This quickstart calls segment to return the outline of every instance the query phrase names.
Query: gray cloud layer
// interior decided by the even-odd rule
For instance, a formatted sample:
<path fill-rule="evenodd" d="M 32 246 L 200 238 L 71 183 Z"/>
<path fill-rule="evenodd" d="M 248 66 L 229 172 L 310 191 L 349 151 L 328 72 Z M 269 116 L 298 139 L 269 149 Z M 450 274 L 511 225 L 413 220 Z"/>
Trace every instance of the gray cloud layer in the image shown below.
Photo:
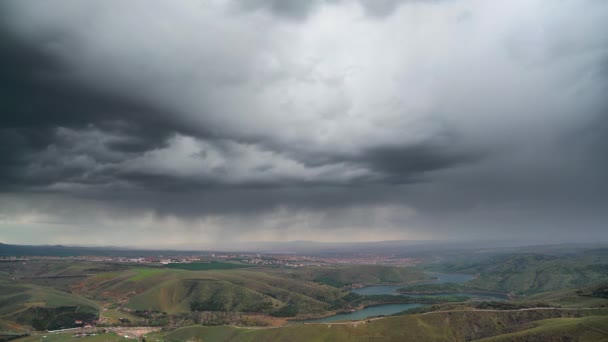
<path fill-rule="evenodd" d="M 67 1 L 18 1 L 4 1 L 0 6 L 0 186 L 0 228 L 8 242 L 26 242 L 34 233 L 41 239 L 69 240 L 73 228 L 100 243 L 121 243 L 95 233 L 99 229 L 158 237 L 142 239 L 142 244 L 159 244 L 168 226 L 181 234 L 174 244 L 217 241 L 238 238 L 264 239 L 373 240 L 404 238 L 506 237 L 514 233 L 532 237 L 551 236 L 569 239 L 574 228 L 592 238 L 605 238 L 608 113 L 607 89 L 608 71 L 608 4 L 597 1 L 514 1 L 492 4 L 482 1 L 241 1 L 227 2 Z"/>

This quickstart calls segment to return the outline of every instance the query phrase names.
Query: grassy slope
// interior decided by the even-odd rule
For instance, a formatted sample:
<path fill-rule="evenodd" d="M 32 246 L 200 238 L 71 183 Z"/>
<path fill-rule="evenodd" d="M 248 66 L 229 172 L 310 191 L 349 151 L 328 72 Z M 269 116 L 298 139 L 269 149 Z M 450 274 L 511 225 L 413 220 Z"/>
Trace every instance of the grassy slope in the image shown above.
<path fill-rule="evenodd" d="M 434 267 L 437 270 L 451 272 L 459 272 L 475 274 L 479 274 L 479 277 L 466 283 L 469 287 L 491 291 L 512 292 L 519 294 L 533 294 L 548 291 L 585 286 L 597 282 L 605 281 L 608 277 L 608 256 L 603 253 L 596 254 L 583 254 L 576 256 L 554 256 L 534 254 L 501 256 L 482 260 L 471 260 L 448 263 Z"/>
<path fill-rule="evenodd" d="M 72 306 L 77 307 L 78 312 L 93 313 L 97 313 L 99 309 L 98 304 L 90 300 L 80 296 L 63 292 L 50 288 L 27 284 L 14 283 L 0 280 L 0 327 L 2 330 L 15 331 L 21 331 L 27 328 L 33 318 L 32 311 L 35 307 L 54 308 L 68 306 Z M 21 322 L 24 326 L 15 322 Z"/>
<path fill-rule="evenodd" d="M 185 312 L 190 311 L 190 303 L 195 302 L 204 302 L 210 300 L 216 300 L 221 307 L 226 311 L 242 311 L 249 312 L 258 311 L 256 305 L 263 302 L 279 305 L 276 301 L 273 303 L 272 299 L 259 293 L 238 285 L 225 281 L 190 279 L 177 279 L 175 280 L 166 282 L 145 292 L 132 298 L 129 303 L 130 307 L 141 310 L 151 310 L 169 312 Z"/>
<path fill-rule="evenodd" d="M 131 324 L 138 324 L 136 325 L 143 324 L 143 320 L 141 317 L 132 315 L 128 313 L 113 309 L 105 309 L 100 313 L 103 319 L 103 323 L 108 324 L 121 324 L 120 318 L 125 318 L 129 320 Z"/>
<path fill-rule="evenodd" d="M 554 317 L 569 317 L 590 314 L 608 314 L 608 310 L 595 310 L 588 312 L 574 310 L 570 311 L 545 311 L 495 312 L 459 312 L 426 314 L 391 317 L 372 321 L 367 323 L 349 324 L 312 324 L 296 325 L 270 329 L 247 329 L 224 326 L 214 327 L 207 327 L 197 326 L 181 328 L 166 334 L 166 340 L 171 341 L 315 341 L 367 341 L 372 340 L 395 341 L 462 341 L 493 336 L 508 332 L 512 329 L 527 325 L 533 322 Z M 587 322 L 599 323 L 591 320 Z"/>
<path fill-rule="evenodd" d="M 349 266 L 317 267 L 306 268 L 287 271 L 277 271 L 297 279 L 311 280 L 338 287 L 357 283 L 370 285 L 377 284 L 400 284 L 411 283 L 432 280 L 432 277 L 419 270 L 411 268 L 383 266 L 377 265 L 353 265 Z"/>
<path fill-rule="evenodd" d="M 485 342 L 528 341 L 562 341 L 566 338 L 582 342 L 589 341 L 608 341 L 608 317 L 604 316 L 590 316 L 592 317 L 570 318 L 559 318 L 543 320 L 529 324 L 529 328 L 517 332 L 500 335 L 480 340 Z"/>
<path fill-rule="evenodd" d="M 401 268 L 374 266 L 354 266 L 315 268 L 297 271 L 280 269 L 245 269 L 193 271 L 155 267 L 137 267 L 99 263 L 41 262 L 28 262 L 27 267 L 6 266 L 5 273 L 23 280 L 17 289 L 11 288 L 8 283 L 16 283 L 4 277 L 2 282 L 8 282 L 0 291 L 0 315 L 5 314 L 7 319 L 0 317 L 0 326 L 10 325 L 10 314 L 31 306 L 53 307 L 71 305 L 89 307 L 89 311 L 98 310 L 98 306 L 94 301 L 112 303 L 127 300 L 127 307 L 138 310 L 151 310 L 171 313 L 188 312 L 192 302 L 215 301 L 228 311 L 259 312 L 272 312 L 287 306 L 297 307 L 297 315 L 319 314 L 331 310 L 333 304 L 345 295 L 346 291 L 312 280 L 319 276 L 334 277 L 339 281 L 374 283 L 387 282 L 410 282 L 427 278 L 422 272 Z M 60 279 L 61 288 L 74 294 L 30 284 L 24 285 L 25 281 L 57 281 L 55 276 L 70 276 Z M 74 275 L 92 275 L 85 278 L 69 278 Z"/>
<path fill-rule="evenodd" d="M 79 288 L 82 293 L 99 300 L 115 300 L 129 297 L 129 307 L 140 310 L 153 310 L 173 313 L 189 311 L 191 302 L 207 300 L 213 296 L 221 298 L 226 302 L 231 311 L 252 311 L 258 303 L 267 302 L 274 309 L 289 303 L 297 303 L 304 313 L 321 312 L 327 310 L 327 303 L 343 296 L 344 292 L 328 286 L 309 281 L 302 281 L 260 271 L 238 270 L 210 271 L 191 271 L 167 269 L 134 269 L 108 276 L 102 273 L 84 281 Z"/>
<path fill-rule="evenodd" d="M 404 268 L 377 266 L 346 266 L 342 267 L 310 268 L 298 270 L 270 269 L 247 269 L 192 271 L 162 268 L 135 268 L 120 272 L 100 273 L 83 281 L 78 287 L 79 292 L 97 300 L 108 301 L 115 301 L 128 298 L 128 306 L 137 310 L 152 310 L 173 313 L 190 311 L 190 303 L 195 302 L 203 302 L 217 298 L 221 298 L 222 305 L 229 311 L 260 311 L 260 307 L 264 307 L 263 312 L 275 310 L 289 304 L 297 306 L 299 314 L 311 314 L 324 312 L 330 310 L 330 304 L 346 294 L 343 290 L 314 281 L 320 277 L 329 278 L 341 283 L 385 283 L 390 282 L 399 283 L 420 281 L 429 278 L 423 272 Z"/>
<path fill-rule="evenodd" d="M 165 267 L 173 269 L 181 269 L 194 271 L 215 270 L 224 270 L 256 267 L 253 265 L 239 263 L 235 263 L 219 262 L 213 261 L 215 262 L 202 263 L 202 262 L 183 264 L 181 263 L 169 264 Z"/>
<path fill-rule="evenodd" d="M 42 287 L 28 284 L 10 284 L 0 282 L 0 316 L 6 316 L 13 315 L 17 312 L 25 308 L 33 306 L 50 307 L 48 308 L 63 306 L 75 306 L 88 307 L 92 310 L 96 310 L 100 307 L 94 301 L 75 295 L 55 290 L 51 288 Z"/>
<path fill-rule="evenodd" d="M 601 289 L 605 291 L 608 287 L 608 283 L 600 283 L 577 289 L 565 289 L 546 292 L 534 295 L 525 299 L 529 301 L 541 301 L 555 306 L 570 307 L 599 307 L 601 306 L 608 307 L 608 297 L 604 296 L 599 296 L 598 293 Z"/>
<path fill-rule="evenodd" d="M 88 342 L 108 342 L 131 341 L 135 341 L 132 339 L 126 338 L 113 333 L 102 334 L 95 336 L 79 337 L 75 337 L 73 333 L 59 333 L 55 334 L 34 335 L 14 340 L 14 342 L 37 342 L 41 341 L 56 342 L 77 341 Z M 46 338 L 42 339 L 41 336 L 46 336 Z"/>

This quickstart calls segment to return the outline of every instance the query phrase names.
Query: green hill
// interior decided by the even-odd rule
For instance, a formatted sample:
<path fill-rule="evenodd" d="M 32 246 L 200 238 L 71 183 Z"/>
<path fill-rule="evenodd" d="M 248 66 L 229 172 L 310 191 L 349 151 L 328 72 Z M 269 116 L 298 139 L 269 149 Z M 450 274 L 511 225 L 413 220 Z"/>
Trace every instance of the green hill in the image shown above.
<path fill-rule="evenodd" d="M 565 289 L 546 292 L 527 297 L 526 300 L 533 301 L 540 301 L 548 303 L 555 306 L 570 307 L 608 307 L 608 297 L 605 292 L 608 291 L 608 283 L 597 283 L 577 289 Z"/>
<path fill-rule="evenodd" d="M 10 340 L 13 342 L 38 342 L 42 341 L 51 342 L 66 342 L 70 341 L 87 342 L 132 342 L 136 340 L 122 336 L 115 333 L 109 333 L 101 334 L 93 336 L 76 336 L 72 333 L 60 333 L 56 334 L 46 334 L 43 340 L 40 335 L 34 335 L 21 338 L 14 340 Z"/>
<path fill-rule="evenodd" d="M 165 312 L 186 312 L 191 310 L 206 311 L 227 311 L 250 312 L 267 312 L 281 305 L 281 302 L 273 298 L 249 289 L 226 281 L 197 279 L 177 279 L 165 282 L 160 286 L 154 287 L 132 298 L 129 302 L 129 306 L 138 310 L 149 310 Z"/>
<path fill-rule="evenodd" d="M 543 320 L 534 322 L 527 328 L 517 332 L 505 334 L 479 340 L 481 342 L 496 342 L 539 341 L 568 341 L 593 342 L 608 341 L 608 317 L 604 316 L 597 317 L 592 315 L 591 317 L 573 318 L 559 318 Z"/>
<path fill-rule="evenodd" d="M 347 294 L 338 289 L 311 281 L 304 281 L 275 274 L 271 274 L 256 270 L 189 271 L 174 269 L 148 268 L 139 268 L 122 272 L 109 274 L 101 273 L 85 280 L 79 287 L 80 293 L 98 300 L 116 301 L 123 299 L 128 299 L 128 307 L 137 310 L 152 310 L 170 313 L 187 312 L 193 309 L 204 311 L 233 311 L 270 313 L 288 304 L 297 306 L 299 314 L 321 313 L 329 310 L 331 303 Z"/>
<path fill-rule="evenodd" d="M 324 313 L 336 307 L 347 292 L 335 286 L 338 284 L 365 283 L 402 283 L 419 281 L 430 278 L 421 271 L 395 267 L 379 266 L 347 266 L 343 267 L 318 267 L 295 270 L 275 269 L 236 269 L 196 271 L 155 267 L 149 268 L 134 268 L 116 272 L 103 272 L 88 278 L 73 288 L 83 295 L 100 301 L 126 301 L 129 308 L 136 310 L 150 310 L 171 313 L 187 312 L 193 310 L 204 311 L 255 312 L 294 316 Z"/>
<path fill-rule="evenodd" d="M 522 254 L 493 257 L 483 260 L 470 260 L 434 265 L 433 269 L 448 272 L 459 272 L 479 275 L 476 279 L 466 282 L 466 286 L 477 289 L 502 292 L 512 292 L 518 294 L 531 294 L 567 288 L 576 288 L 603 281 L 608 280 L 608 255 L 595 253 L 572 256 L 558 256 L 534 254 Z"/>
<path fill-rule="evenodd" d="M 372 340 L 385 341 L 467 341 L 496 336 L 517 331 L 524 331 L 531 328 L 535 323 L 549 330 L 553 327 L 563 326 L 562 322 L 570 322 L 576 316 L 588 316 L 577 323 L 598 326 L 607 321 L 607 316 L 591 316 L 600 314 L 604 315 L 608 314 L 608 310 L 597 310 L 579 311 L 569 310 L 507 311 L 488 312 L 484 311 L 456 311 L 391 317 L 365 322 L 338 324 L 336 323 L 304 324 L 268 329 L 248 329 L 225 326 L 211 327 L 196 326 L 181 328 L 168 333 L 163 337 L 168 341 L 301 341 L 368 341 Z M 543 321 L 549 318 L 566 319 L 563 321 Z M 567 334 L 572 332 L 568 326 L 562 331 Z M 608 337 L 599 332 L 597 336 Z"/>
<path fill-rule="evenodd" d="M 326 284 L 335 287 L 341 287 L 353 284 L 364 284 L 368 285 L 383 284 L 402 284 L 413 283 L 432 280 L 434 278 L 419 270 L 411 268 L 374 265 L 349 265 L 345 266 L 309 267 L 289 271 L 279 270 L 273 272 L 280 272 L 290 277 L 297 279 L 310 280 Z"/>
<path fill-rule="evenodd" d="M 95 302 L 73 294 L 63 292 L 50 288 L 27 284 L 13 283 L 0 280 L 0 326 L 5 330 L 20 331 L 30 326 L 40 330 L 50 330 L 71 327 L 75 319 L 92 320 L 98 316 L 99 307 Z"/>

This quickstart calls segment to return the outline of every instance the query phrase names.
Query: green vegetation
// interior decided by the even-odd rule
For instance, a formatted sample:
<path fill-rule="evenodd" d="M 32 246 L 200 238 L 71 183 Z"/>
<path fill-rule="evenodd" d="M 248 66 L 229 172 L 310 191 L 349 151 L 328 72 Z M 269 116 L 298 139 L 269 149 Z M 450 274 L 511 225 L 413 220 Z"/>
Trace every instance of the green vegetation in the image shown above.
<path fill-rule="evenodd" d="M 71 333 L 44 334 L 46 336 L 43 340 L 40 335 L 34 335 L 14 340 L 14 342 L 38 342 L 42 341 L 53 342 L 67 342 L 71 341 L 86 342 L 116 342 L 129 341 L 133 342 L 135 340 L 120 336 L 114 333 L 107 333 L 101 334 L 94 336 L 76 336 L 73 332 Z"/>
<path fill-rule="evenodd" d="M 466 296 L 451 295 L 441 296 L 417 296 L 415 297 L 399 295 L 361 295 L 354 293 L 350 293 L 336 301 L 332 304 L 332 309 L 338 310 L 343 309 L 347 309 L 390 303 L 400 303 L 404 304 L 411 303 L 429 304 L 453 302 L 467 302 L 470 298 Z"/>
<path fill-rule="evenodd" d="M 390 317 L 371 321 L 346 324 L 329 323 L 292 325 L 273 329 L 248 329 L 225 326 L 212 327 L 194 326 L 177 329 L 164 335 L 167 341 L 296 341 L 367 341 L 371 340 L 392 341 L 467 341 L 495 336 L 530 327 L 535 322 L 542 324 L 549 318 L 571 318 L 575 316 L 588 316 L 580 321 L 599 327 L 606 321 L 607 316 L 597 316 L 608 314 L 608 310 L 596 310 L 591 313 L 576 310 L 568 311 L 547 311 L 493 312 L 460 311 Z M 608 337 L 607 332 L 602 335 L 598 332 L 598 336 Z"/>
<path fill-rule="evenodd" d="M 253 265 L 234 263 L 218 262 L 212 261 L 214 262 L 202 263 L 177 263 L 169 264 L 164 267 L 174 269 L 181 269 L 193 271 L 219 270 L 226 270 L 243 268 L 256 267 Z"/>
<path fill-rule="evenodd" d="M 6 324 L 10 330 L 18 330 L 23 326 L 31 326 L 37 329 L 50 330 L 73 326 L 75 320 L 92 320 L 96 318 L 99 307 L 95 302 L 76 295 L 63 292 L 50 288 L 27 284 L 16 283 L 0 280 L 0 321 L 13 322 L 15 324 Z"/>
<path fill-rule="evenodd" d="M 279 317 L 293 317 L 297 315 L 300 311 L 297 304 L 293 303 L 289 303 L 275 311 L 271 313 L 272 316 Z"/>
<path fill-rule="evenodd" d="M 583 342 L 608 341 L 608 317 L 603 316 L 599 317 L 591 316 L 592 317 L 572 318 L 557 318 L 538 321 L 528 325 L 523 329 L 517 332 L 504 334 L 483 339 L 478 341 L 490 342 L 509 341 L 563 341 L 565 336 L 570 340 L 574 340 Z"/>
<path fill-rule="evenodd" d="M 588 296 L 602 298 L 608 299 L 608 283 L 602 283 L 595 287 Z"/>
<path fill-rule="evenodd" d="M 91 322 L 97 318 L 97 312 L 89 310 L 87 307 L 67 306 L 62 306 L 56 308 L 32 307 L 20 312 L 16 316 L 16 321 L 23 324 L 31 324 L 32 327 L 37 330 L 56 330 L 83 326 L 83 323 L 76 323 L 76 321 L 81 322 Z"/>
<path fill-rule="evenodd" d="M 602 326 L 608 313 L 608 253 L 595 251 L 568 255 L 509 254 L 452 258 L 448 263 L 414 268 L 361 265 L 290 268 L 276 267 L 253 267 L 235 262 L 220 262 L 148 266 L 95 262 L 43 260 L 0 263 L 0 330 L 5 334 L 2 338 L 12 338 L 27 331 L 66 328 L 79 325 L 75 321 L 89 322 L 102 315 L 102 324 L 127 326 L 144 325 L 161 326 L 174 331 L 151 334 L 151 337 L 168 341 L 187 340 L 234 340 L 238 341 L 277 340 L 303 341 L 328 340 L 407 340 L 460 341 L 480 339 L 501 340 L 550 340 L 558 335 L 581 340 L 603 337 Z M 266 329 L 258 327 L 312 318 L 384 303 L 422 303 L 427 305 L 391 317 L 349 323 L 291 324 L 278 328 Z M 404 284 L 400 291 L 427 294 L 423 296 L 393 295 L 361 295 L 350 292 L 349 286 L 359 285 Z M 419 284 L 432 279 L 423 269 L 473 274 L 479 277 L 463 284 Z M 466 292 L 510 292 L 518 295 L 507 301 L 478 301 L 449 293 Z M 81 341 L 121 340 L 117 335 L 84 336 Z M 53 334 L 54 341 L 73 340 L 72 334 Z M 40 335 L 18 338 L 20 341 L 40 341 Z M 257 326 L 255 330 L 221 325 Z M 194 324 L 206 325 L 182 328 Z"/>
<path fill-rule="evenodd" d="M 510 292 L 527 295 L 566 288 L 576 288 L 604 281 L 608 278 L 608 256 L 600 250 L 592 253 L 584 253 L 575 256 L 569 255 L 562 256 L 531 254 L 522 254 L 496 256 L 480 260 L 475 258 L 471 258 L 431 266 L 429 269 L 446 272 L 478 274 L 477 278 L 465 283 L 466 288 L 500 292 Z"/>
<path fill-rule="evenodd" d="M 134 309 L 147 310 L 155 310 L 169 312 L 183 312 L 192 310 L 191 303 L 198 303 L 200 309 L 205 308 L 212 311 L 255 311 L 268 312 L 272 309 L 280 307 L 290 302 L 297 303 L 303 313 L 323 312 L 327 310 L 327 301 L 340 297 L 341 293 L 328 287 L 311 283 L 303 283 L 255 272 L 232 271 L 212 274 L 202 273 L 197 275 L 205 278 L 198 279 L 182 274 L 165 274 L 165 279 L 159 279 L 158 285 L 146 290 L 130 299 L 128 305 Z"/>
<path fill-rule="evenodd" d="M 137 274 L 129 278 L 130 281 L 140 281 L 153 276 L 159 274 L 163 272 L 163 270 L 155 268 L 137 268 L 139 269 L 134 269 L 134 270 Z M 113 278 L 116 274 L 110 274 L 109 278 Z"/>
<path fill-rule="evenodd" d="M 137 310 L 148 310 L 171 313 L 189 312 L 193 309 L 201 310 L 249 312 L 272 312 L 289 303 L 297 304 L 300 314 L 318 314 L 326 312 L 332 302 L 346 294 L 344 291 L 311 281 L 296 279 L 277 272 L 267 273 L 260 270 L 225 270 L 191 271 L 176 269 L 156 269 L 152 272 L 144 272 L 145 277 L 139 269 L 123 271 L 111 278 L 105 277 L 103 273 L 90 277 L 80 284 L 79 289 L 80 293 L 96 300 L 113 302 L 124 299 L 126 307 Z"/>
<path fill-rule="evenodd" d="M 604 292 L 606 289 L 606 283 L 599 283 L 576 289 L 565 289 L 541 293 L 525 298 L 529 301 L 541 301 L 546 302 L 554 306 L 573 307 L 608 307 L 608 298 L 605 297 Z"/>
<path fill-rule="evenodd" d="M 101 317 L 104 325 L 124 325 L 125 319 L 129 321 L 127 322 L 134 325 L 141 325 L 144 323 L 144 319 L 141 317 L 133 315 L 129 313 L 113 309 L 103 309 L 101 313 Z"/>
<path fill-rule="evenodd" d="M 374 285 L 381 284 L 402 284 L 413 283 L 432 280 L 433 278 L 422 271 L 411 268 L 398 267 L 374 265 L 350 265 L 345 266 L 310 267 L 291 270 L 275 270 L 271 271 L 296 279 L 308 280 L 339 288 L 356 284 Z"/>
<path fill-rule="evenodd" d="M 329 277 L 324 276 L 320 276 L 313 279 L 314 281 L 327 285 L 338 288 L 344 287 L 350 284 L 351 283 L 347 283 L 333 279 Z"/>
<path fill-rule="evenodd" d="M 467 287 L 466 285 L 453 283 L 444 283 L 440 284 L 415 284 L 406 286 L 397 290 L 398 292 L 411 293 L 452 293 L 461 292 L 472 289 L 475 290 L 475 288 Z"/>

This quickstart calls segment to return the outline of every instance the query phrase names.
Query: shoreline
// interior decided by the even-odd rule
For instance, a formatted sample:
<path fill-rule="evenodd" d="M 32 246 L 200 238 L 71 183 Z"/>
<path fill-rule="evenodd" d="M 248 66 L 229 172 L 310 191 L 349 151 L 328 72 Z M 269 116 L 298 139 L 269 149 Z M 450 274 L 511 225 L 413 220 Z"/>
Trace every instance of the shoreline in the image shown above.
<path fill-rule="evenodd" d="M 422 295 L 429 295 L 433 296 L 440 295 L 446 295 L 460 293 L 464 293 L 486 295 L 499 295 L 509 299 L 514 297 L 509 294 L 500 292 L 484 291 L 466 290 L 450 292 L 442 291 L 431 291 L 427 292 L 423 291 L 402 291 L 396 290 L 397 293 L 405 295 L 409 294 Z"/>
<path fill-rule="evenodd" d="M 357 312 L 371 307 L 387 305 L 403 304 L 407 305 L 408 304 L 417 304 L 421 306 L 428 305 L 428 304 L 412 302 L 394 301 L 386 302 L 365 305 L 359 306 L 353 311 L 343 311 L 339 312 L 335 310 L 333 314 L 301 319 L 287 320 L 286 325 L 293 324 L 312 323 L 316 323 L 314 322 L 305 322 L 307 321 L 321 319 L 330 317 L 342 314 L 348 314 Z M 377 317 L 376 315 L 372 317 Z"/>

